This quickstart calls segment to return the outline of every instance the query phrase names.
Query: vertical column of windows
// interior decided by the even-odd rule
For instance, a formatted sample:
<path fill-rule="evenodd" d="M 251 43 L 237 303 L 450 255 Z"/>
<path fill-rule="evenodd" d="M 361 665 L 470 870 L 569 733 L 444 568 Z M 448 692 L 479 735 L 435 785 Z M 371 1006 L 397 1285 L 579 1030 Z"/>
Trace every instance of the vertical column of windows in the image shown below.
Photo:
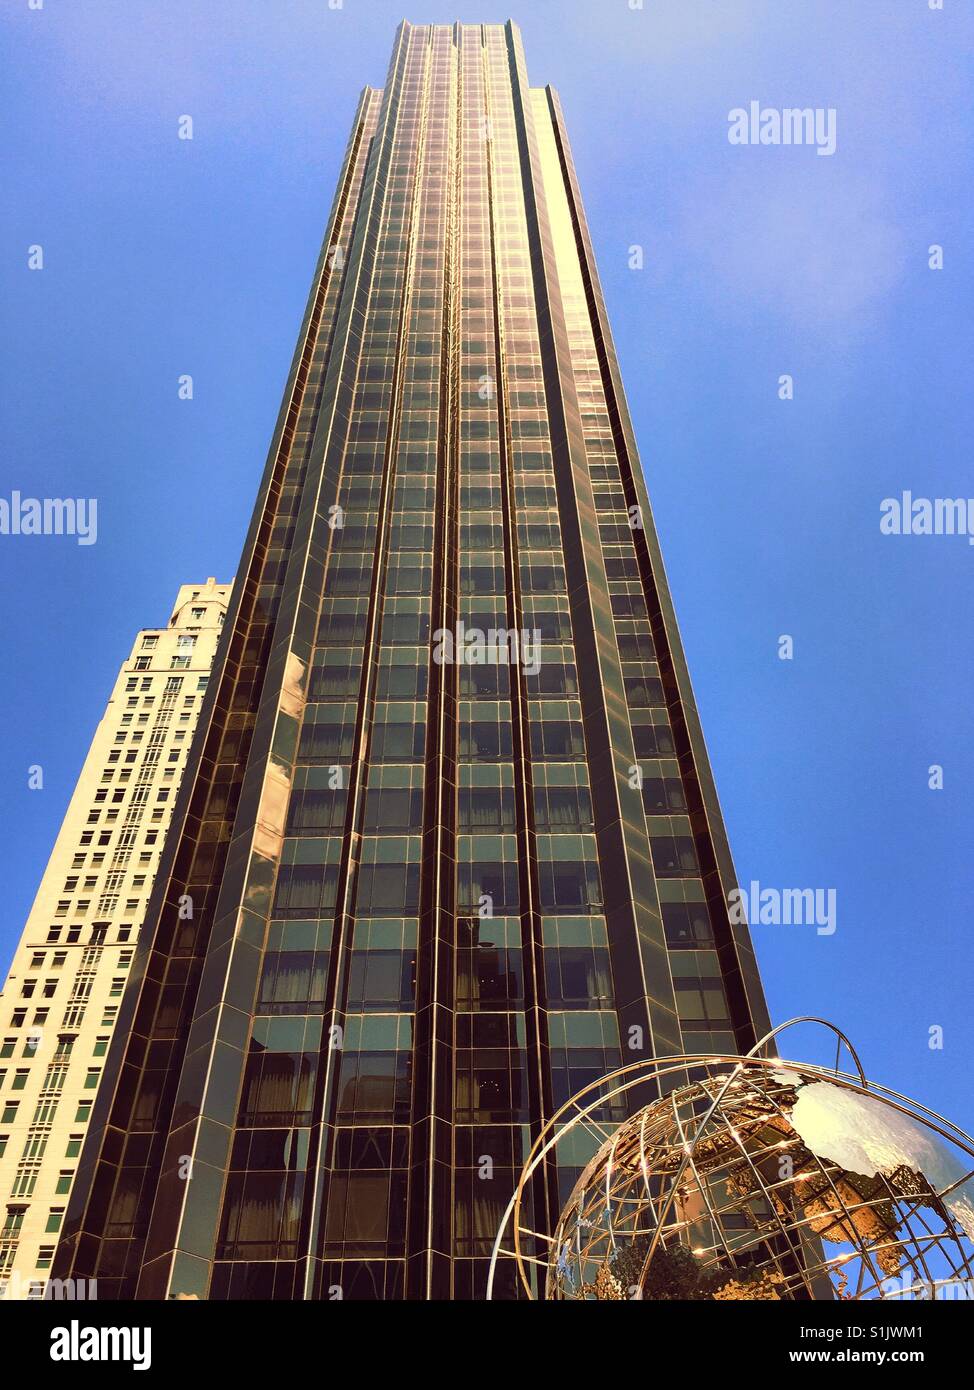
<path fill-rule="evenodd" d="M 510 605 L 501 465 L 500 371 L 491 244 L 490 148 L 495 136 L 488 100 L 481 27 L 465 26 L 459 30 L 459 300 L 457 325 L 459 586 L 454 640 L 458 698 L 456 809 L 453 1110 L 452 1159 L 454 1174 L 452 1253 L 454 1257 L 453 1297 L 474 1297 L 478 1275 L 521 1148 L 522 1128 L 530 1118 L 524 1011 L 523 914 L 528 911 L 517 832 L 511 669 L 491 644 L 491 634 L 508 631 Z"/>
<path fill-rule="evenodd" d="M 508 409 L 522 626 L 541 640 L 537 659 L 523 678 L 530 711 L 530 811 L 540 919 L 539 994 L 544 1003 L 545 1069 L 551 1089 L 547 1105 L 560 1106 L 584 1081 L 619 1064 L 619 1041 L 609 969 L 599 861 L 593 830 L 586 749 L 551 442 L 512 86 L 520 78 L 511 68 L 505 34 L 492 36 L 492 60 L 504 118 L 497 243 L 505 349 L 505 397 Z M 556 1174 L 561 1193 L 536 1193 L 536 1200 L 560 1204 L 573 1173 Z"/>
<path fill-rule="evenodd" d="M 650 522 L 639 505 L 629 505 L 622 477 L 580 261 L 576 249 L 545 92 L 533 93 L 539 135 L 550 176 L 546 186 L 556 245 L 572 248 L 559 259 L 560 286 L 601 544 L 636 760 L 632 770 L 642 796 L 681 1029 L 688 1050 L 728 1049 L 733 1045 L 728 1002 L 716 956 L 690 811 L 688 793 L 676 755 L 667 694 L 662 680 L 636 548 L 638 536 Z"/>
<path fill-rule="evenodd" d="M 430 283 L 422 255 L 422 218 L 430 196 L 429 163 L 434 160 L 423 100 L 436 78 L 427 45 L 411 38 L 390 96 L 396 115 L 375 239 L 375 258 L 342 473 L 342 491 L 358 520 L 364 516 L 361 592 L 370 596 L 357 663 L 363 670 L 355 745 L 365 757 L 354 770 L 350 824 L 355 830 L 336 967 L 333 1019 L 342 1035 L 324 1100 L 323 1169 L 328 1211 L 317 1240 L 326 1284 L 341 1284 L 344 1295 L 395 1296 L 403 1287 L 415 972 L 419 912 L 422 763 L 425 745 L 425 676 L 416 659 L 430 632 L 431 471 L 424 425 L 435 403 L 431 395 L 432 356 L 425 357 L 431 375 L 414 371 L 418 340 L 429 349 Z M 327 597 L 321 619 L 332 624 Z"/>
<path fill-rule="evenodd" d="M 315 942 L 292 1008 L 326 1016 L 305 1018 L 300 1059 L 286 1039 L 293 1075 L 303 1077 L 297 1172 L 313 1169 L 327 1192 L 328 1225 L 319 1235 L 308 1235 L 308 1214 L 323 1209 L 308 1184 L 304 1215 L 278 1182 L 272 1218 L 278 1237 L 255 1253 L 246 1251 L 240 1235 L 255 1226 L 260 1213 L 249 1195 L 269 1179 L 246 1166 L 254 1160 L 254 1149 L 239 1150 L 243 1128 L 255 1123 L 253 1112 L 240 1111 L 232 1179 L 224 1202 L 218 1258 L 250 1262 L 237 1270 L 217 1266 L 213 1290 L 238 1287 L 241 1279 L 280 1291 L 289 1285 L 286 1271 L 257 1267 L 256 1260 L 291 1260 L 311 1239 L 329 1255 L 369 1242 L 356 1183 L 347 1172 L 328 1182 L 327 1169 L 334 1153 L 347 1158 L 347 1147 L 328 1122 L 366 1120 L 402 1105 L 402 1084 L 392 1077 L 392 1097 L 387 1093 L 389 1030 L 382 1019 L 345 1014 L 344 993 L 367 1008 L 368 990 L 385 988 L 378 975 L 363 977 L 360 960 L 348 961 L 370 936 L 370 923 L 349 915 L 354 893 L 357 913 L 368 903 L 379 918 L 395 896 L 391 878 L 400 870 L 387 851 L 377 853 L 340 830 L 360 820 L 361 774 L 357 753 L 368 743 L 372 680 L 365 653 L 372 650 L 379 614 L 369 601 L 381 578 L 382 532 L 390 512 L 384 468 L 393 409 L 398 311 L 403 292 L 402 257 L 384 253 L 386 235 L 395 244 L 410 212 L 389 150 L 416 149 L 416 127 L 407 119 L 396 120 L 391 97 L 384 118 L 389 146 L 380 154 L 373 187 L 385 230 L 375 239 L 373 227 L 365 228 L 367 253 L 374 256 L 364 290 L 360 341 L 349 345 L 355 374 L 347 423 L 329 447 L 340 460 L 335 500 L 321 493 L 313 541 L 327 555 L 305 707 L 298 737 L 295 774 L 261 977 L 260 1007 L 280 994 L 282 970 L 291 978 L 296 972 L 282 958 Z M 248 1076 L 262 1066 L 267 1045 L 258 1015 L 250 1042 Z M 408 1068 L 409 1032 L 393 1029 L 394 1073 Z M 391 758 L 401 721 L 390 720 L 388 740 L 378 737 Z M 406 923 L 397 936 L 400 954 L 410 945 Z M 326 456 L 322 478 L 332 466 Z M 381 937 L 386 923 L 374 923 Z"/>

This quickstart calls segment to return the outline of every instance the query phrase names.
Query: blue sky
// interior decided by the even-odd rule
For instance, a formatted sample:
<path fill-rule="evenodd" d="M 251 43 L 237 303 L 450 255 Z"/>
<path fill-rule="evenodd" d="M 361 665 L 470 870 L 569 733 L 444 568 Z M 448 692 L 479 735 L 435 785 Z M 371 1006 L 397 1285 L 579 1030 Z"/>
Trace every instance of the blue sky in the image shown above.
<path fill-rule="evenodd" d="M 562 96 L 661 539 L 741 881 L 837 889 L 837 932 L 828 938 L 807 927 L 755 926 L 755 941 L 775 1020 L 824 1013 L 854 1037 L 870 1075 L 974 1128 L 968 1077 L 971 1053 L 971 604 L 974 551 L 963 537 L 882 537 L 879 502 L 906 489 L 929 498 L 971 495 L 972 10 L 957 0 L 931 11 L 927 0 L 691 0 L 529 0 L 519 12 L 532 80 Z M 0 853 L 4 898 L 0 955 L 9 960 L 113 676 L 139 627 L 164 622 L 179 583 L 234 574 L 359 88 L 382 84 L 400 8 L 383 0 L 164 0 L 10 0 L 1 17 L 8 157 L 0 266 L 8 329 L 3 338 L 5 495 L 98 497 L 98 544 L 81 548 L 68 538 L 0 537 L 5 659 L 0 665 L 0 769 L 7 817 Z M 755 99 L 767 107 L 835 107 L 837 150 L 729 145 L 727 112 Z M 509 15 L 485 3 L 416 3 L 404 13 L 414 22 L 501 21 Z M 44 245 L 44 271 L 27 270 L 27 247 Z M 44 766 L 44 791 L 27 790 L 27 766 Z M 177 399 L 180 374 L 194 375 L 194 400 Z M 793 636 L 794 660 L 778 660 L 779 635 Z M 932 243 L 944 246 L 944 270 L 927 268 Z M 794 377 L 794 400 L 778 400 L 780 375 Z M 930 765 L 944 766 L 944 790 L 928 789 Z M 194 140 L 177 140 L 177 121 L 193 116 Z M 944 1028 L 943 1050 L 928 1048 L 930 1027 Z M 631 246 L 643 246 L 644 269 L 629 269 Z M 816 1056 L 812 1038 L 781 1050 Z"/>

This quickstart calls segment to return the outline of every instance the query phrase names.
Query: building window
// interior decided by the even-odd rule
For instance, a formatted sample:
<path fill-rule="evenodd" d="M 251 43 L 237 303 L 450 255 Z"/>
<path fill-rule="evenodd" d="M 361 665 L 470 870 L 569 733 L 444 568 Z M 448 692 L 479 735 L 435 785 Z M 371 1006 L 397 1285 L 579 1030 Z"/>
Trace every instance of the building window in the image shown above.
<path fill-rule="evenodd" d="M 665 778 L 654 777 L 645 779 L 642 786 L 642 797 L 644 808 L 647 814 L 664 814 L 671 811 L 685 811 L 687 807 L 682 781 L 676 777 Z"/>
<path fill-rule="evenodd" d="M 692 838 L 688 836 L 661 836 L 652 838 L 651 842 L 654 866 L 657 877 L 699 876 L 700 868 Z"/>
<path fill-rule="evenodd" d="M 730 1023 L 728 1008 L 722 980 L 718 975 L 697 977 L 674 975 L 674 986 L 681 1025 L 703 1028 L 726 1026 Z"/>
<path fill-rule="evenodd" d="M 8 1206 L 2 1229 L 0 1229 L 0 1238 L 5 1239 L 16 1238 L 20 1231 L 27 1208 Z"/>
<path fill-rule="evenodd" d="M 662 912 L 667 945 L 672 948 L 689 949 L 714 949 L 714 940 L 712 926 L 706 904 L 702 902 L 682 903 L 662 903 Z"/>

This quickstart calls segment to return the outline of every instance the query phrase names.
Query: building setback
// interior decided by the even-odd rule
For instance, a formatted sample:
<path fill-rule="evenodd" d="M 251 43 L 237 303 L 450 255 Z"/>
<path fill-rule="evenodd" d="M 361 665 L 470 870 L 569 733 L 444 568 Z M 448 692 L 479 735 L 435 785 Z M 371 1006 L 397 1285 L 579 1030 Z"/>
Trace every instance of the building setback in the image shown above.
<path fill-rule="evenodd" d="M 56 1259 L 59 1275 L 97 1279 L 101 1298 L 479 1298 L 492 1243 L 533 1132 L 581 1084 L 646 1055 L 748 1048 L 768 1023 L 746 927 L 728 923 L 727 894 L 736 882 L 669 597 L 557 94 L 530 87 L 515 25 L 403 26 L 398 30 L 385 90 L 364 90 L 355 118 L 197 742 L 180 795 Z M 578 1168 L 545 1172 L 534 1193 L 535 1224 L 550 1226 Z"/>
<path fill-rule="evenodd" d="M 49 1275 L 56 1243 L 135 948 L 228 603 L 230 587 L 210 579 L 203 585 L 181 587 L 167 628 L 142 630 L 122 667 L 84 763 L 0 997 L 0 1253 L 0 1298 L 25 1298 L 40 1289 Z"/>

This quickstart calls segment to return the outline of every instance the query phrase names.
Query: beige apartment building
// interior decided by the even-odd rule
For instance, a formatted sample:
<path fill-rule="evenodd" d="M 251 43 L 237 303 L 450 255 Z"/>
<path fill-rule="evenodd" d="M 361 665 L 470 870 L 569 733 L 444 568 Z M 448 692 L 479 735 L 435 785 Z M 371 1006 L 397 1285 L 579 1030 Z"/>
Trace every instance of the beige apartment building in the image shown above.
<path fill-rule="evenodd" d="M 118 676 L 90 748 L 20 940 L 0 998 L 0 1299 L 39 1297 L 46 1280 L 113 1028 L 227 607 L 231 586 L 209 578 L 204 585 L 182 585 L 167 627 L 141 630 Z"/>

